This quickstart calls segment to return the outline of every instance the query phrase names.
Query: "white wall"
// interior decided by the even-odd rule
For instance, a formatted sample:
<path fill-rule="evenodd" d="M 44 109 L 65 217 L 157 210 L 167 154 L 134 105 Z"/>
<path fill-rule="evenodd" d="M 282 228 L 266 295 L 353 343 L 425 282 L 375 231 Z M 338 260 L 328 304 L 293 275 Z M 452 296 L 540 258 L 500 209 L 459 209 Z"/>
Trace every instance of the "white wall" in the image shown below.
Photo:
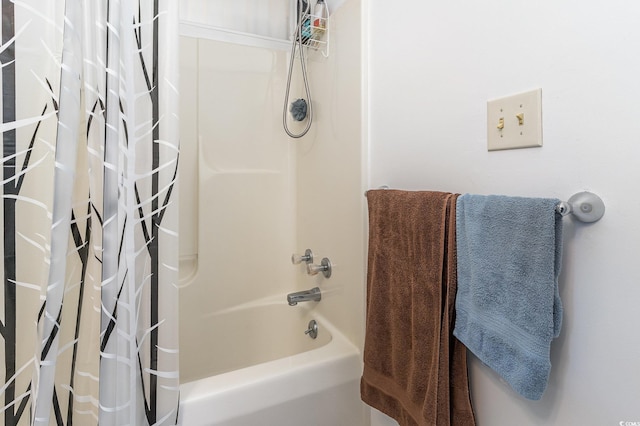
<path fill-rule="evenodd" d="M 562 336 L 553 343 L 551 380 L 541 402 L 523 400 L 497 379 L 496 375 L 473 358 L 470 363 L 471 387 L 478 425 L 618 425 L 622 421 L 640 421 L 640 341 L 638 311 L 640 271 L 636 266 L 640 252 L 640 201 L 634 184 L 640 181 L 640 127 L 638 100 L 640 96 L 640 4 L 626 1 L 484 1 L 430 2 L 411 0 L 400 3 L 374 0 L 369 2 L 369 111 L 370 187 L 384 184 L 397 188 L 567 198 L 576 192 L 589 189 L 601 195 L 607 205 L 606 215 L 600 222 L 586 226 L 565 218 L 564 261 L 560 284 L 565 311 Z M 543 147 L 512 151 L 486 152 L 486 100 L 540 87 L 543 94 Z M 388 418 L 375 414 L 371 425 L 392 425 Z"/>

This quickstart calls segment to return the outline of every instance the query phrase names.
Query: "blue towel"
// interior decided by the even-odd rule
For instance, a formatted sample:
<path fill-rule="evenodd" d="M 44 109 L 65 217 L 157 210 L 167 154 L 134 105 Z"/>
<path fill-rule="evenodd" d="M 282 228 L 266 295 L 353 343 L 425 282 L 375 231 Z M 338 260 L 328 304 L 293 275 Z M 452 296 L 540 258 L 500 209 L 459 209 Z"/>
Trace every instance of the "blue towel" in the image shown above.
<path fill-rule="evenodd" d="M 560 334 L 562 319 L 562 306 L 558 290 L 558 277 L 561 265 L 562 221 L 554 208 L 560 200 L 552 199 L 474 195 L 466 194 L 457 199 L 457 221 L 458 285 L 456 303 L 456 318 L 454 334 L 471 352 L 508 382 L 513 389 L 526 398 L 534 400 L 540 399 L 547 385 L 550 369 L 550 347 L 552 339 Z"/>

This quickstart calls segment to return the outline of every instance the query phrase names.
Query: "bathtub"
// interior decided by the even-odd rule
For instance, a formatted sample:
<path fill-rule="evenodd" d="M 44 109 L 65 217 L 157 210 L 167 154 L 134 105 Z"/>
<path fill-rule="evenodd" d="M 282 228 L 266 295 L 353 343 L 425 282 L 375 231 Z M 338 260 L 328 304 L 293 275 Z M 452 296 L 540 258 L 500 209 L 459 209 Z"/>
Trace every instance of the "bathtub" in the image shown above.
<path fill-rule="evenodd" d="M 363 406 L 359 397 L 359 380 L 361 373 L 361 357 L 358 351 L 327 319 L 313 312 L 314 303 L 301 303 L 292 307 L 286 304 L 286 294 L 273 298 L 250 303 L 210 315 L 203 319 L 203 328 L 197 348 L 183 347 L 181 354 L 181 396 L 179 424 L 187 426 L 211 425 L 238 426 L 358 426 L 363 424 Z M 303 333 L 312 318 L 318 323 L 318 338 L 313 339 Z"/>

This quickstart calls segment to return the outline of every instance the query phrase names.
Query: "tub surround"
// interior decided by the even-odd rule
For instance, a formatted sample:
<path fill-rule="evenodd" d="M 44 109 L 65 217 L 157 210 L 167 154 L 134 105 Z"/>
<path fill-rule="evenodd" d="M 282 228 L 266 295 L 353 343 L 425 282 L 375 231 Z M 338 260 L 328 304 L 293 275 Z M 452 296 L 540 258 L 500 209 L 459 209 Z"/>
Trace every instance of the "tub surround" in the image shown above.
<path fill-rule="evenodd" d="M 311 132 L 300 140 L 289 140 L 281 127 L 287 52 L 281 45 L 256 47 L 201 38 L 215 32 L 200 30 L 190 33 L 197 37 L 182 37 L 183 51 L 183 116 L 188 127 L 182 140 L 183 157 L 192 159 L 198 167 L 182 167 L 180 192 L 193 194 L 191 206 L 182 206 L 181 216 L 196 219 L 183 221 L 188 239 L 180 243 L 186 254 L 181 264 L 192 267 L 183 274 L 180 308 L 183 313 L 180 324 L 181 351 L 186 363 L 206 362 L 206 356 L 196 350 L 211 327 L 208 318 L 218 316 L 234 317 L 236 309 L 256 301 L 280 296 L 283 308 L 302 313 L 308 307 L 320 326 L 319 342 L 324 328 L 332 332 L 329 344 L 294 355 L 287 353 L 256 361 L 262 363 L 242 369 L 240 364 L 221 369 L 240 368 L 200 380 L 185 367 L 184 382 L 181 386 L 184 425 L 215 424 L 230 426 L 256 424 L 300 425 L 301 417 L 308 426 L 358 426 L 368 424 L 367 415 L 359 396 L 359 379 L 362 369 L 360 352 L 364 331 L 364 245 L 361 123 L 360 0 L 349 0 L 332 10 L 331 56 L 308 55 L 315 116 Z M 333 264 L 331 277 L 308 275 L 305 267 L 289 263 L 290 253 L 301 253 L 306 247 L 313 247 L 319 260 L 328 256 Z M 287 306 L 286 294 L 317 287 L 321 288 L 322 300 Z M 212 417 L 203 417 L 212 406 L 217 408 Z M 291 93 L 302 88 L 297 79 Z M 236 385 L 236 372 L 243 384 Z M 296 413 L 290 418 L 281 417 L 287 413 Z"/>
<path fill-rule="evenodd" d="M 331 341 L 331 334 L 320 326 L 317 338 L 313 339 L 304 334 L 310 320 L 314 319 L 310 304 L 291 307 L 285 301 L 286 296 L 282 294 L 254 301 L 212 313 L 200 319 L 207 332 L 203 334 L 199 329 L 192 332 L 186 329 L 184 340 L 197 343 L 197 347 L 189 347 L 181 354 L 180 365 L 181 384 L 204 378 L 294 355 L 321 347 Z"/>

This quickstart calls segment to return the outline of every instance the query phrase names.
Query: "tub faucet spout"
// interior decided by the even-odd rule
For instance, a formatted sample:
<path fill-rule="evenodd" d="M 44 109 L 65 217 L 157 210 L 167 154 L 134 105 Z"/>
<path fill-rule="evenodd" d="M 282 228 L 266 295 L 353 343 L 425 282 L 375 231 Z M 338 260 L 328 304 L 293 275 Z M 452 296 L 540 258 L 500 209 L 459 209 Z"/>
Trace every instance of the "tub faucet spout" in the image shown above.
<path fill-rule="evenodd" d="M 291 306 L 295 306 L 298 302 L 311 301 L 315 301 L 317 302 L 321 300 L 321 292 L 318 286 L 311 289 L 288 294 L 287 297 L 288 304 Z"/>

